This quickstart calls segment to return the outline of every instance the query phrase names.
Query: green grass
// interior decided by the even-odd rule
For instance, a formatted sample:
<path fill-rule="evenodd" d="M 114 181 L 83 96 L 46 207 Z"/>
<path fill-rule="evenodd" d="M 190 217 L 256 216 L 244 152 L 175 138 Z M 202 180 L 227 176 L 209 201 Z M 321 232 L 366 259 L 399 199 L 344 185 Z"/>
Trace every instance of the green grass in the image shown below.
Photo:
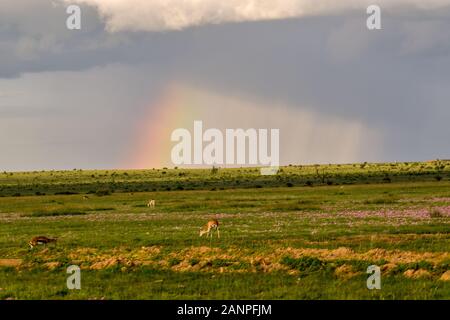
<path fill-rule="evenodd" d="M 447 162 L 433 163 L 414 163 L 287 167 L 274 177 L 261 177 L 254 168 L 220 170 L 213 174 L 208 170 L 173 169 L 134 171 L 79 171 L 0 174 L 0 258 L 0 299 L 235 299 L 450 299 L 450 282 L 439 280 L 449 269 L 450 227 L 450 185 Z M 387 269 L 382 274 L 382 289 L 373 291 L 366 289 L 366 268 L 373 263 Z M 74 292 L 66 288 L 66 268 L 73 263 L 82 268 L 82 289 Z M 208 219 L 219 217 L 221 238 L 206 239 L 198 236 L 199 229 Z M 30 250 L 26 243 L 35 235 L 45 235 L 58 238 L 58 243 Z M 409 270 L 426 272 L 426 276 L 409 278 L 404 274 Z M 9 266 L 6 259 L 21 259 L 21 266 Z M 145 206 L 150 198 L 157 200 L 155 209 Z M 436 170 L 444 177 L 440 182 L 434 178 Z M 382 183 L 387 173 L 391 178 L 391 183 Z M 184 190 L 173 191 L 178 183 Z M 307 180 L 313 181 L 312 186 L 304 186 Z M 333 180 L 333 185 L 329 185 L 322 180 Z"/>
<path fill-rule="evenodd" d="M 361 289 L 361 283 L 365 286 L 366 278 L 362 276 L 352 280 L 346 280 L 315 274 L 300 278 L 281 273 L 273 273 L 262 276 L 258 273 L 238 274 L 221 274 L 179 273 L 170 271 L 144 270 L 135 271 L 131 274 L 107 271 L 93 272 L 89 271 L 82 274 L 82 290 L 68 290 L 64 285 L 66 280 L 64 273 L 45 272 L 23 273 L 12 278 L 7 275 L 5 271 L 0 269 L 0 278 L 7 289 L 0 292 L 0 299 L 12 298 L 23 299 L 303 299 L 448 299 L 449 284 L 426 279 L 418 280 L 405 279 L 400 276 L 393 276 L 382 280 L 382 290 L 373 290 Z"/>

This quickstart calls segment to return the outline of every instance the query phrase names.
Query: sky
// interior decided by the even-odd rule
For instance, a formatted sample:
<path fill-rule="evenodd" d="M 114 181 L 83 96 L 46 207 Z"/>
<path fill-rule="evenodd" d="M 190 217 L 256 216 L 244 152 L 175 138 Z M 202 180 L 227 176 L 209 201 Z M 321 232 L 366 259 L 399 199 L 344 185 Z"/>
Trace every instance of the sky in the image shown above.
<path fill-rule="evenodd" d="M 354 0 L 231 0 L 227 1 L 209 0 L 1 0 L 0 6 L 0 171 L 68 169 L 149 168 L 171 166 L 170 151 L 174 144 L 170 139 L 170 133 L 177 128 L 193 129 L 193 120 L 202 120 L 206 128 L 275 128 L 280 130 L 280 164 L 342 163 L 372 161 L 416 161 L 450 158 L 450 0 L 380 0 L 382 30 L 368 30 L 366 7 L 376 1 Z M 81 9 L 81 30 L 67 30 L 66 6 L 77 3 Z"/>

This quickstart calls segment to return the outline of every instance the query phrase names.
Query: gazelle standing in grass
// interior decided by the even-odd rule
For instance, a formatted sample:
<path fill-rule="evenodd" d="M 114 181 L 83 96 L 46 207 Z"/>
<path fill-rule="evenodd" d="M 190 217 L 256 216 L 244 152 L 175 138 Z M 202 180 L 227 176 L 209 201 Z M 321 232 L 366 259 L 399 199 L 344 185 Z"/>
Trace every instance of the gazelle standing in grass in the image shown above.
<path fill-rule="evenodd" d="M 32 249 L 36 246 L 41 244 L 45 245 L 52 242 L 56 243 L 57 239 L 55 238 L 50 238 L 43 236 L 36 236 L 38 237 L 33 237 L 29 243 L 28 243 L 31 249 Z"/>
<path fill-rule="evenodd" d="M 212 231 L 215 230 L 217 231 L 217 237 L 220 238 L 219 223 L 220 222 L 216 219 L 212 219 L 214 220 L 207 221 L 209 222 L 201 228 L 200 231 L 200 237 L 201 237 L 205 234 L 208 236 L 214 237 Z"/>
<path fill-rule="evenodd" d="M 156 201 L 154 200 L 149 200 L 148 204 L 147 202 L 147 207 L 149 207 L 154 208 L 156 204 Z"/>

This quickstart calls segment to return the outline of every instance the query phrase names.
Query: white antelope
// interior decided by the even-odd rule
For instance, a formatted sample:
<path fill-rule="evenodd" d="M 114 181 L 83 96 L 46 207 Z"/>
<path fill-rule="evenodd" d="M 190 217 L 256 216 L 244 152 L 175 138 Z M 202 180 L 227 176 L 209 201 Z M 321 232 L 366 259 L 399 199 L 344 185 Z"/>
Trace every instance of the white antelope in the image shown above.
<path fill-rule="evenodd" d="M 214 219 L 215 220 L 211 220 L 205 225 L 200 229 L 200 237 L 201 237 L 205 234 L 208 236 L 206 237 L 210 236 L 213 237 L 212 230 L 216 230 L 218 238 L 220 238 L 219 225 L 219 224 L 218 220 Z"/>
<path fill-rule="evenodd" d="M 155 206 L 155 202 L 156 204 L 155 200 L 150 200 L 147 205 L 147 207 L 151 207 L 154 208 Z"/>

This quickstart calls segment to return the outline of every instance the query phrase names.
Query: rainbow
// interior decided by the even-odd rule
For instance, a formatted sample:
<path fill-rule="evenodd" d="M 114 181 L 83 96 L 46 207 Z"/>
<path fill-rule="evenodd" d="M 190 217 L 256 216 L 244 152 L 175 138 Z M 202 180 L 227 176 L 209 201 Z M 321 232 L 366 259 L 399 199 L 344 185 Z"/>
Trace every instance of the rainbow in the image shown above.
<path fill-rule="evenodd" d="M 144 114 L 137 123 L 133 141 L 131 147 L 130 155 L 126 158 L 125 162 L 121 167 L 125 168 L 138 169 L 160 168 L 167 166 L 172 166 L 170 156 L 173 143 L 170 139 L 172 131 L 178 128 L 190 127 L 195 119 L 200 116 L 202 107 L 197 104 L 195 91 L 189 88 L 180 86 L 176 84 L 171 84 L 166 88 L 161 96 L 156 102 L 147 106 Z"/>
<path fill-rule="evenodd" d="M 316 112 L 310 109 L 258 100 L 252 97 L 243 97 L 229 92 L 224 95 L 205 88 L 197 88 L 173 82 L 164 89 L 158 100 L 145 106 L 145 111 L 135 126 L 132 141 L 127 149 L 125 159 L 120 167 L 126 169 L 149 169 L 175 166 L 171 160 L 171 151 L 176 142 L 171 142 L 171 134 L 175 129 L 184 128 L 192 132 L 194 121 L 201 120 L 206 128 L 216 128 L 223 131 L 229 128 L 280 128 L 280 161 L 282 166 L 291 163 L 347 163 L 363 161 L 375 157 L 374 150 L 382 148 L 383 136 L 364 122 Z"/>

